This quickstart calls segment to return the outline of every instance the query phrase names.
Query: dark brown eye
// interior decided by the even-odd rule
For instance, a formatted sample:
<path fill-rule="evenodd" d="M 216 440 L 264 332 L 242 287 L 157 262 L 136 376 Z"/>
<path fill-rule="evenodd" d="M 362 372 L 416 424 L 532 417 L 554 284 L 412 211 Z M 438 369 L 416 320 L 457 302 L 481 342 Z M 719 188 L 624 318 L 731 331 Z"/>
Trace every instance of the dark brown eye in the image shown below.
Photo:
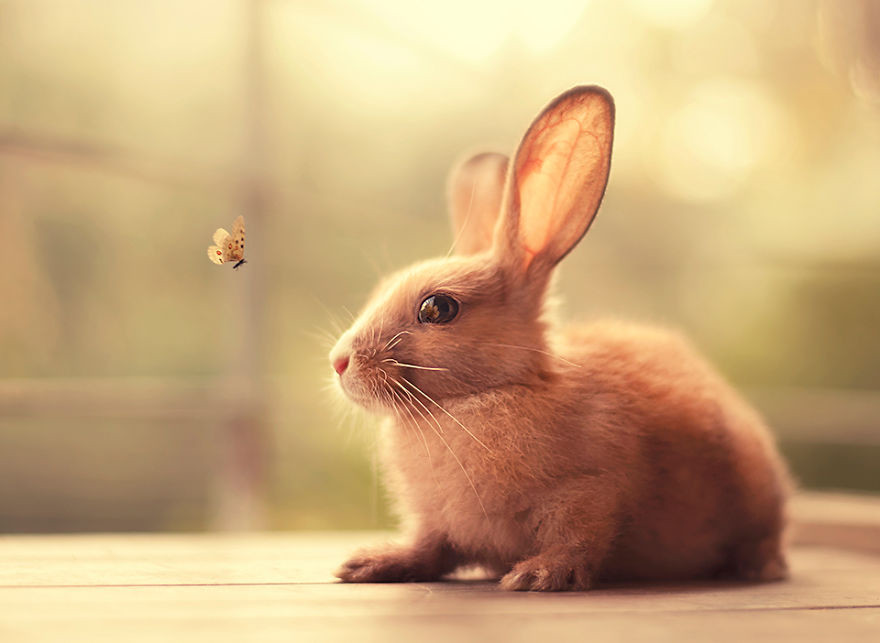
<path fill-rule="evenodd" d="M 459 303 L 453 298 L 444 294 L 435 294 L 426 298 L 421 304 L 418 315 L 419 322 L 424 323 L 445 323 L 450 321 L 455 318 L 459 310 Z"/>

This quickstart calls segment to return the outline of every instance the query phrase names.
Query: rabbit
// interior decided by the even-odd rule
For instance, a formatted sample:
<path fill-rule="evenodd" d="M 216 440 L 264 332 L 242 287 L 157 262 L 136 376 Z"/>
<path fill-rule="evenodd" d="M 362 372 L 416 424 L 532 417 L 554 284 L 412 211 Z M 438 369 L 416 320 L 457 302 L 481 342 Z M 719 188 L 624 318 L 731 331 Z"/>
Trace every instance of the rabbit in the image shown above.
<path fill-rule="evenodd" d="M 381 461 L 407 535 L 406 545 L 393 544 L 355 554 L 336 573 L 343 582 L 436 581 L 462 568 L 479 567 L 500 580 L 501 590 L 585 590 L 607 581 L 732 577 L 764 582 L 786 578 L 785 507 L 791 486 L 787 470 L 761 417 L 674 331 L 618 321 L 600 321 L 581 326 L 557 327 L 547 297 L 554 269 L 586 233 L 600 205 L 609 175 L 615 110 L 611 94 L 597 86 L 579 86 L 560 95 L 543 110 L 527 130 L 511 162 L 501 154 L 481 153 L 460 164 L 449 177 L 449 200 L 456 242 L 456 254 L 415 265 L 382 281 L 351 328 L 341 335 L 329 356 L 342 392 L 353 402 L 381 416 Z"/>

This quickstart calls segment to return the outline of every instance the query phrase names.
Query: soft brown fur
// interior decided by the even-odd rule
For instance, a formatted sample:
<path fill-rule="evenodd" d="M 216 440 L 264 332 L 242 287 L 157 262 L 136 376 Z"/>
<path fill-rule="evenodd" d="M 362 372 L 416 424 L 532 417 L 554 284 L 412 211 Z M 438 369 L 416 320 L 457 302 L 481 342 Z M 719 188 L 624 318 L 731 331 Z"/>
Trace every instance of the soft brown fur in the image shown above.
<path fill-rule="evenodd" d="M 726 575 L 755 580 L 781 579 L 787 573 L 782 540 L 788 477 L 769 433 L 757 414 L 675 332 L 612 321 L 558 330 L 548 319 L 546 293 L 555 265 L 579 242 L 599 207 L 609 171 L 613 128 L 613 103 L 605 90 L 580 86 L 555 99 L 529 128 L 510 166 L 501 155 L 479 155 L 462 164 L 451 176 L 450 197 L 458 254 L 412 267 L 382 282 L 364 312 L 331 352 L 331 361 L 350 360 L 339 381 L 349 398 L 383 415 L 383 463 L 410 533 L 410 543 L 360 553 L 345 563 L 337 575 L 346 582 L 434 581 L 462 566 L 479 565 L 501 576 L 503 590 L 584 590 L 600 579 L 671 579 Z M 422 300 L 439 291 L 460 302 L 459 315 L 447 324 L 420 324 L 417 315 Z"/>

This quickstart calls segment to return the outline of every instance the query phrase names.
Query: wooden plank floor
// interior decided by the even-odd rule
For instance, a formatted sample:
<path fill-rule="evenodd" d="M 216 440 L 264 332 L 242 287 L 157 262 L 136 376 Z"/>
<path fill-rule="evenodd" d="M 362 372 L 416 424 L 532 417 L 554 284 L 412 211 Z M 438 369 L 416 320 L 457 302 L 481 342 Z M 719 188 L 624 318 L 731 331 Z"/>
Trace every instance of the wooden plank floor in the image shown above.
<path fill-rule="evenodd" d="M 792 551 L 793 578 L 786 582 L 762 585 L 707 583 L 620 586 L 579 594 L 504 593 L 485 580 L 401 585 L 343 585 L 335 582 L 331 573 L 352 549 L 384 537 L 374 533 L 311 533 L 307 534 L 15 536 L 0 537 L 0 641 L 286 641 L 449 641 L 622 640 L 680 641 L 684 639 L 720 641 L 880 641 L 880 557 L 868 552 L 802 545 Z"/>

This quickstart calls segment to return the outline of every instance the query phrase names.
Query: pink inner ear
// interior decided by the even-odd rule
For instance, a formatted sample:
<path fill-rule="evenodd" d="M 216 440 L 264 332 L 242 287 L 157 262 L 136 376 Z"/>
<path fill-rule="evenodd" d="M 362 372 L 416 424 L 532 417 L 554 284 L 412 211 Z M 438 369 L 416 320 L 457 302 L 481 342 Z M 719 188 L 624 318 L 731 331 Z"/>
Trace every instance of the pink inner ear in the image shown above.
<path fill-rule="evenodd" d="M 527 267 L 537 254 L 547 251 L 551 260 L 558 260 L 579 240 L 593 218 L 605 187 L 613 124 L 612 107 L 604 97 L 590 92 L 567 97 L 547 110 L 527 133 L 516 159 L 516 187 L 519 199 L 518 238 L 525 255 L 524 262 Z"/>
<path fill-rule="evenodd" d="M 528 216 L 521 223 L 521 237 L 530 260 L 545 247 L 550 237 L 553 221 L 553 214 L 572 205 L 559 202 L 566 199 L 560 189 L 562 181 L 566 175 L 574 155 L 574 144 L 584 132 L 576 119 L 571 118 L 558 123 L 548 123 L 537 131 L 519 166 L 519 184 L 521 212 L 536 213 L 538 216 Z"/>

